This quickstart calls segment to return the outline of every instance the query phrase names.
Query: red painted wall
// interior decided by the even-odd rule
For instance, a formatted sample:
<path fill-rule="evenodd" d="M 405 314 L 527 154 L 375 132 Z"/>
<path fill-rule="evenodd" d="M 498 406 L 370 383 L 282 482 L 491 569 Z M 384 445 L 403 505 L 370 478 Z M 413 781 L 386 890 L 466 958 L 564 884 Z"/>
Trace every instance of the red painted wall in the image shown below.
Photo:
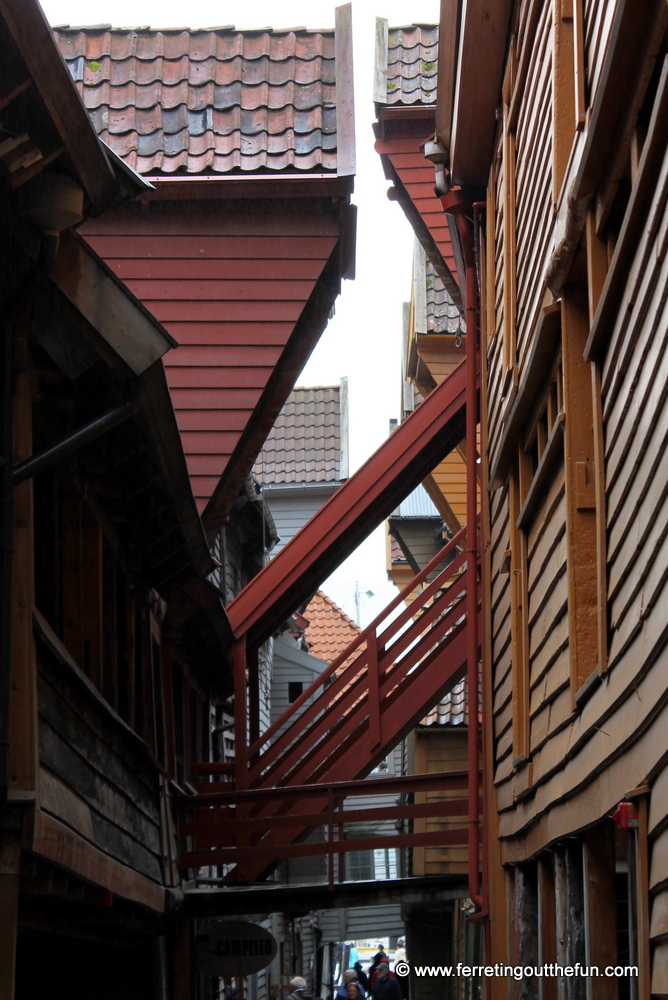
<path fill-rule="evenodd" d="M 339 237 L 338 211 L 329 200 L 240 201 L 155 202 L 129 206 L 87 223 L 79 232 L 180 344 L 165 356 L 166 370 L 198 509 L 203 511 L 332 252 Z"/>

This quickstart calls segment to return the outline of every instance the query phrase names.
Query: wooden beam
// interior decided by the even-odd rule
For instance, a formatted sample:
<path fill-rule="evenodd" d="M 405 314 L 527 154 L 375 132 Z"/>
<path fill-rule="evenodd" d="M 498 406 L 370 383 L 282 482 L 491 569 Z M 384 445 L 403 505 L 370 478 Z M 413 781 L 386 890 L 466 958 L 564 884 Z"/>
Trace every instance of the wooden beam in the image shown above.
<path fill-rule="evenodd" d="M 35 602 L 34 555 L 34 509 L 32 480 L 27 480 L 14 489 L 14 516 L 12 604 L 11 681 L 9 724 L 9 763 L 8 786 L 10 790 L 38 793 L 38 760 L 37 681 L 35 646 L 32 631 L 32 610 Z M 13 418 L 14 436 L 14 457 L 16 464 L 32 455 L 32 373 L 25 371 L 17 371 L 15 377 L 14 412 Z M 17 342 L 22 342 L 23 323 L 17 329 Z"/>
<path fill-rule="evenodd" d="M 538 964 L 542 966 L 557 963 L 557 933 L 555 883 L 553 856 L 547 853 L 540 856 L 537 862 L 538 906 Z M 556 978 L 541 976 L 538 980 L 538 1000 L 558 1000 L 558 987 Z"/>
<path fill-rule="evenodd" d="M 561 189 L 575 136 L 574 120 L 575 116 L 574 56 L 574 38 L 572 5 L 569 11 L 564 11 L 564 0 L 553 0 L 554 41 L 553 54 L 554 63 L 553 74 L 554 167 L 553 199 L 556 206 L 559 202 Z"/>
<path fill-rule="evenodd" d="M 15 993 L 16 961 L 16 950 L 18 930 L 18 914 L 21 847 L 20 837 L 5 834 L 0 837 L 0 999 L 5 1000 L 13 1000 Z"/>
<path fill-rule="evenodd" d="M 121 898 L 138 903 L 157 913 L 165 912 L 165 892 L 161 886 L 106 854 L 82 838 L 75 832 L 44 812 L 35 812 L 32 832 L 28 834 L 26 848 L 39 856 L 84 879 L 110 891 Z"/>
<path fill-rule="evenodd" d="M 371 457 L 334 495 L 244 589 L 229 605 L 227 611 L 235 636 L 247 634 L 251 642 L 259 644 L 279 626 L 301 601 L 306 599 L 329 574 L 424 478 L 434 467 L 463 438 L 466 366 L 464 361 L 445 379 L 431 393 Z"/>
<path fill-rule="evenodd" d="M 564 450 L 566 493 L 566 522 L 568 553 L 569 654 L 573 698 L 598 665 L 598 623 L 597 532 L 594 480 L 594 446 L 591 372 L 583 353 L 589 329 L 587 298 L 583 293 L 565 293 L 563 301 L 563 324 L 562 347 L 565 419 L 564 432 Z M 591 500 L 585 495 L 587 483 L 592 483 Z"/>
<path fill-rule="evenodd" d="M 440 0 L 439 43 L 437 87 L 436 138 L 446 150 L 450 149 L 452 138 L 452 129 L 455 93 L 458 43 L 459 39 L 460 0 Z"/>
<path fill-rule="evenodd" d="M 461 28 L 459 50 L 459 60 L 451 148 L 451 164 L 454 184 L 486 188 L 492 159 L 492 148 L 497 125 L 496 111 L 500 101 L 510 15 L 513 5 L 511 0 L 495 0 L 494 5 L 482 0 L 468 0 Z"/>

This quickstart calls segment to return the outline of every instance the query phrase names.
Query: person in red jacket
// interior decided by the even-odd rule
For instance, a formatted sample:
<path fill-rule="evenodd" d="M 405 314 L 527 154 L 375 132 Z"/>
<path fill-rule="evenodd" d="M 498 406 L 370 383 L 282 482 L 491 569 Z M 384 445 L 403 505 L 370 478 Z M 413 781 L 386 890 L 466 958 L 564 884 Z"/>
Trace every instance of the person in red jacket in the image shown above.
<path fill-rule="evenodd" d="M 378 968 L 375 982 L 372 988 L 372 1000 L 402 1000 L 401 990 L 397 981 L 393 974 L 390 973 L 388 961 L 385 960 L 380 963 Z"/>

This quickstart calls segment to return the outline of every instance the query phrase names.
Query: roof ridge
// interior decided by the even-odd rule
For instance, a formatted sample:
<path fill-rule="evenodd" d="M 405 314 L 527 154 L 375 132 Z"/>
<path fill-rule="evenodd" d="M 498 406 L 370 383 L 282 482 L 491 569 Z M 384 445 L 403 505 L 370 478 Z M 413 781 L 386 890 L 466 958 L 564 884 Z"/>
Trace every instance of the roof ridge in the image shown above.
<path fill-rule="evenodd" d="M 362 630 L 358 623 L 348 616 L 346 612 L 336 604 L 336 602 L 321 590 L 316 591 L 316 595 L 320 595 L 322 599 L 326 602 L 345 620 L 347 624 L 351 625 L 357 633 L 361 634 Z"/>
<path fill-rule="evenodd" d="M 234 25 L 227 25 L 192 28 L 188 26 L 175 26 L 153 27 L 149 25 L 134 25 L 122 26 L 109 23 L 103 23 L 94 25 L 79 25 L 61 24 L 52 26 L 52 31 L 65 32 L 137 32 L 161 34 L 168 33 L 182 33 L 186 32 L 190 34 L 222 32 L 248 35 L 255 34 L 264 34 L 283 35 L 295 33 L 318 34 L 334 34 L 334 27 L 318 29 L 303 26 L 280 28 L 274 28 L 270 26 L 258 28 L 238 28 Z"/>

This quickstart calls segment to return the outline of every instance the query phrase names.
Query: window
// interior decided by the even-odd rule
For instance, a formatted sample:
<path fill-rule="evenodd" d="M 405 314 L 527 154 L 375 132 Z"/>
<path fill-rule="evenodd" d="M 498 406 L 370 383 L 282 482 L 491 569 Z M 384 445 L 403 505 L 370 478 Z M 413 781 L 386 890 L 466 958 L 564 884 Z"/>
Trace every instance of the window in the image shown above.
<path fill-rule="evenodd" d="M 294 703 L 301 695 L 303 691 L 303 682 L 292 681 L 288 683 L 288 700 L 290 704 Z"/>

